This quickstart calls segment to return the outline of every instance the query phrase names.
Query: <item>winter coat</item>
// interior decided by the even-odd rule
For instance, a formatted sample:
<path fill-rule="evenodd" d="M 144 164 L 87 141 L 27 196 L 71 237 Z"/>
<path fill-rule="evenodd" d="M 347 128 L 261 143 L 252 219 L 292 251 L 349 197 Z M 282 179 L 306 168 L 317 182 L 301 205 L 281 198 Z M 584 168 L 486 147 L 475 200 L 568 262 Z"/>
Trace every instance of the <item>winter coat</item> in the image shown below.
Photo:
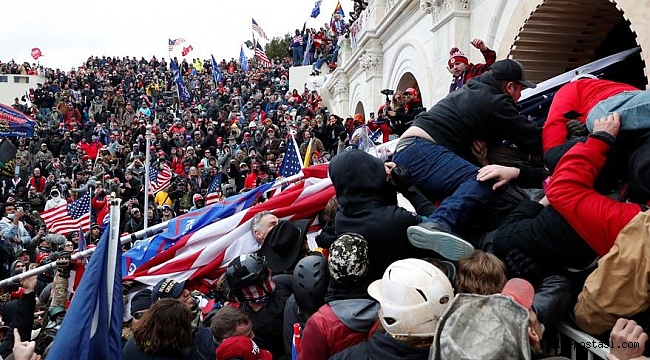
<path fill-rule="evenodd" d="M 305 326 L 303 333 L 301 345 L 301 350 L 297 360 L 313 360 L 328 359 L 333 355 L 349 347 L 365 341 L 368 337 L 368 333 L 377 320 L 377 312 L 379 308 L 379 304 L 373 300 L 367 299 L 349 299 L 332 301 L 322 307 L 310 317 Z"/>
<path fill-rule="evenodd" d="M 390 334 L 375 332 L 367 342 L 348 348 L 334 355 L 329 359 L 336 360 L 428 360 L 430 347 L 422 348 L 416 348 L 396 340 L 392 338 Z"/>
<path fill-rule="evenodd" d="M 407 228 L 421 222 L 421 217 L 396 205 L 396 190 L 387 182 L 383 162 L 360 150 L 353 150 L 335 156 L 330 163 L 329 173 L 336 191 L 339 206 L 335 220 L 335 228 L 337 235 L 345 233 L 356 233 L 362 235 L 369 244 L 370 279 L 380 279 L 385 269 L 394 261 L 407 258 L 428 256 L 428 252 L 414 247 L 409 242 L 406 233 Z M 418 192 L 411 198 L 418 214 L 426 216 L 433 212 L 433 205 Z"/>

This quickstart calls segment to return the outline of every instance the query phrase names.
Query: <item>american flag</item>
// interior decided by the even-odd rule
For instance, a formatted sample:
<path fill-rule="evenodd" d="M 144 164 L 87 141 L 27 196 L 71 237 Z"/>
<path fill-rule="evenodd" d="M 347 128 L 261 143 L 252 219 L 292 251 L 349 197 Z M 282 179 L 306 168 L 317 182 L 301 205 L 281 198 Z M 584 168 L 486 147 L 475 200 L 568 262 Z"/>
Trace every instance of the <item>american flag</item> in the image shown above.
<path fill-rule="evenodd" d="M 263 30 L 253 18 L 252 20 L 252 30 L 258 33 L 260 37 L 265 39 L 268 40 L 268 38 L 264 31 Z"/>
<path fill-rule="evenodd" d="M 217 193 L 216 195 L 216 190 L 221 188 L 221 174 L 217 173 L 212 180 L 207 190 L 207 193 L 205 203 L 206 206 L 215 203 L 219 200 Z"/>
<path fill-rule="evenodd" d="M 173 39 L 168 39 L 169 41 L 169 51 L 170 51 L 174 50 L 174 46 L 179 45 L 185 42 L 185 39 L 181 38 L 178 38 L 178 39 L 171 40 Z"/>
<path fill-rule="evenodd" d="M 170 52 L 172 51 L 174 46 L 179 45 L 187 40 L 183 39 L 184 38 L 178 38 L 173 40 L 172 39 L 168 39 L 169 50 Z"/>
<path fill-rule="evenodd" d="M 62 205 L 43 212 L 40 215 L 46 225 L 48 231 L 56 234 L 67 235 L 73 231 L 78 231 L 80 227 L 82 231 L 90 231 L 90 220 L 89 216 L 90 210 L 91 191 L 86 189 L 86 192 L 78 199 L 71 203 Z"/>
<path fill-rule="evenodd" d="M 170 167 L 166 164 L 164 164 L 162 170 L 158 171 L 155 166 L 151 166 L 149 172 L 150 176 L 150 180 L 149 193 L 154 194 L 166 188 L 170 185 L 172 174 Z"/>
<path fill-rule="evenodd" d="M 327 165 L 323 164 L 304 169 L 306 180 L 266 201 L 221 220 L 209 224 L 181 237 L 170 247 L 139 267 L 130 275 L 125 276 L 123 280 L 134 280 L 152 286 L 165 277 L 171 277 L 178 281 L 188 280 L 188 285 L 192 288 L 207 291 L 224 271 L 227 264 L 239 255 L 257 251 L 259 246 L 251 231 L 251 221 L 255 214 L 264 210 L 270 210 L 282 220 L 312 219 L 324 209 L 329 199 L 336 194 L 331 181 L 327 176 Z"/>
<path fill-rule="evenodd" d="M 283 177 L 287 177 L 292 176 L 299 173 L 302 168 L 302 160 L 296 142 L 292 134 L 287 145 L 287 149 L 278 173 Z"/>
<path fill-rule="evenodd" d="M 262 65 L 266 67 L 270 67 L 272 64 L 268 58 L 264 50 L 258 42 L 255 49 L 255 54 L 259 59 Z"/>

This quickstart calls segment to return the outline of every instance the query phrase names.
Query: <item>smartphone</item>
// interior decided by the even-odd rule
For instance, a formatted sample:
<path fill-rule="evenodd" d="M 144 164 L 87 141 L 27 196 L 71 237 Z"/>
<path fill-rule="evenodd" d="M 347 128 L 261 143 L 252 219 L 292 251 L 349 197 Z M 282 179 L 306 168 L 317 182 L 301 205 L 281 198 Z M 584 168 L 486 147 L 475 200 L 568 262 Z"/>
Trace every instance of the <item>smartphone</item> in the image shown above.
<path fill-rule="evenodd" d="M 370 115 L 370 119 L 375 119 L 375 113 L 374 112 L 370 112 L 369 117 Z"/>

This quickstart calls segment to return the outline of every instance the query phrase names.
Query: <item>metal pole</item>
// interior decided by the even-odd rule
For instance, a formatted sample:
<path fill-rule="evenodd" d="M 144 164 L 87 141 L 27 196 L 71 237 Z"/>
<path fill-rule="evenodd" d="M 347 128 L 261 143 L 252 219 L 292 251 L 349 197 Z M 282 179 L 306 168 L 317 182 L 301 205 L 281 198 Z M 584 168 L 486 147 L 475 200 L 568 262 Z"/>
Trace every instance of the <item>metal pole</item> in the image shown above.
<path fill-rule="evenodd" d="M 150 149 L 151 139 L 151 124 L 146 124 L 146 130 L 145 137 L 146 141 L 145 164 L 145 180 L 144 203 L 143 215 L 144 217 L 144 229 L 146 230 L 148 227 L 148 207 L 149 199 L 150 179 L 151 153 Z"/>
<path fill-rule="evenodd" d="M 129 242 L 150 237 L 164 231 L 172 219 L 152 226 L 152 227 L 135 232 L 135 233 L 123 236 L 120 239 L 121 244 L 125 244 Z M 10 285 L 15 281 L 33 276 L 35 276 L 55 268 L 56 264 L 54 262 L 49 264 L 18 274 L 4 280 L 0 281 L 0 288 Z M 297 174 L 275 182 L 275 184 L 267 191 L 271 191 L 301 180 L 305 177 L 302 173 Z M 71 260 L 77 260 L 91 256 L 95 249 L 94 247 L 89 249 L 76 253 L 71 256 Z M 113 219 L 111 216 L 111 222 Z"/>

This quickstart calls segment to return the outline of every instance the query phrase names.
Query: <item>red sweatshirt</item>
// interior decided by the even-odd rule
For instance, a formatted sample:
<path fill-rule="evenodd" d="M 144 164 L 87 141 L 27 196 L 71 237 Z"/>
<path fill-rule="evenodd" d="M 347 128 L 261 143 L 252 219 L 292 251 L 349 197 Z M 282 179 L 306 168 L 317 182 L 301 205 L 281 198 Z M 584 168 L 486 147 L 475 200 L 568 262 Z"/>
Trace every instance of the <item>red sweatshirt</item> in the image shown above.
<path fill-rule="evenodd" d="M 570 119 L 565 118 L 565 114 L 572 110 L 580 115 L 576 118 L 584 123 L 590 110 L 599 102 L 625 91 L 637 91 L 638 89 L 630 85 L 606 80 L 592 79 L 581 79 L 564 85 L 555 95 L 549 110 L 546 122 L 543 127 L 542 136 L 543 150 L 544 152 L 553 147 L 563 144 L 566 140 L 567 135 L 566 124 Z"/>
<path fill-rule="evenodd" d="M 586 143 L 578 143 L 567 152 L 560 160 L 552 178 L 546 193 L 550 203 L 569 223 L 575 230 L 600 257 L 607 254 L 613 245 L 619 233 L 642 209 L 640 205 L 632 203 L 621 203 L 596 192 L 593 188 L 594 182 L 606 160 L 605 154 L 611 146 L 599 138 L 590 136 Z"/>

